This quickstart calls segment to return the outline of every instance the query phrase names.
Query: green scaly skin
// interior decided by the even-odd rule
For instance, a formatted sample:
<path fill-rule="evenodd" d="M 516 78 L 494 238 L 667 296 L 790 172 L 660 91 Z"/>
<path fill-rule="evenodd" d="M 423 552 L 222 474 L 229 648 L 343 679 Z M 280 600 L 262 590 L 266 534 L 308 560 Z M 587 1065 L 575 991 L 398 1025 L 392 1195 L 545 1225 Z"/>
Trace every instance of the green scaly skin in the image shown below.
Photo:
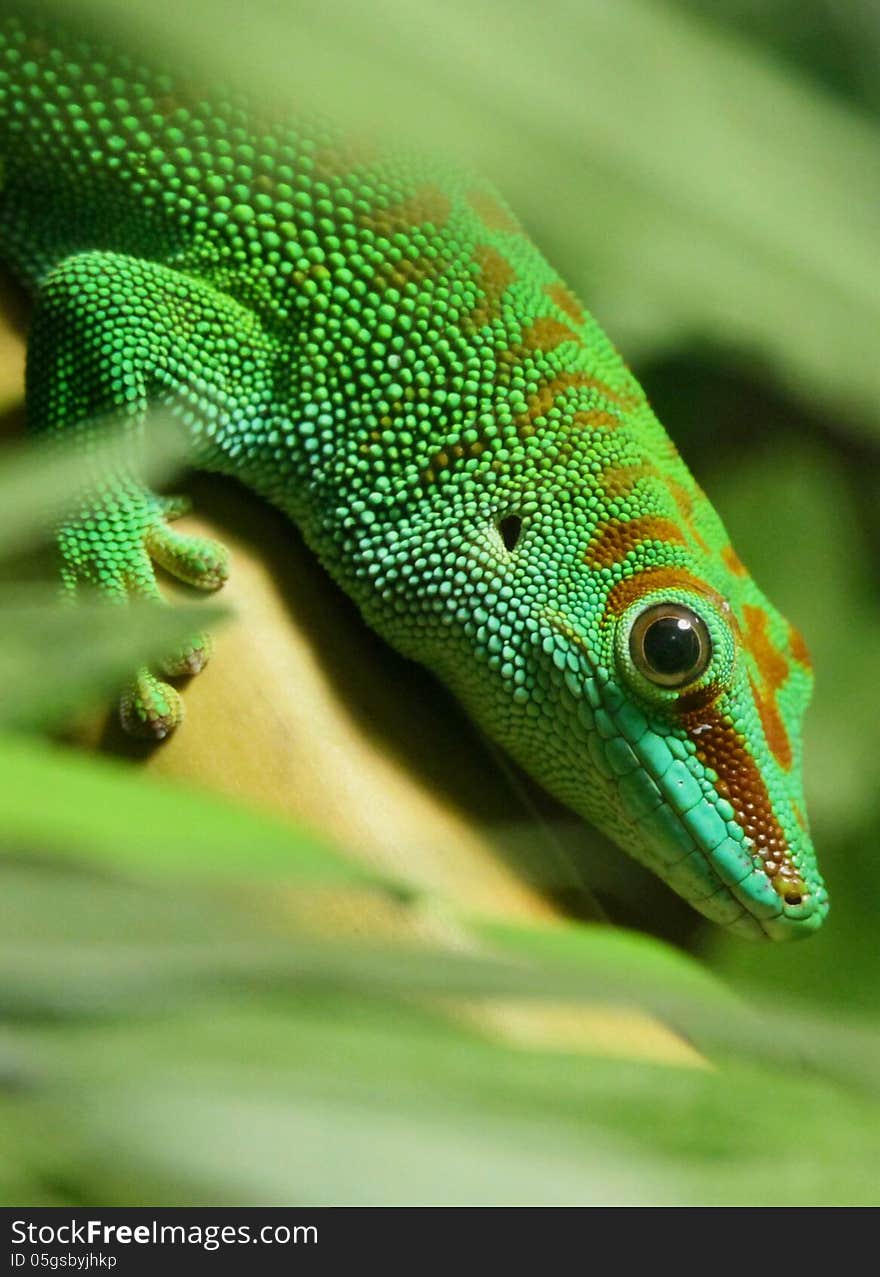
<path fill-rule="evenodd" d="M 235 476 L 287 512 L 371 625 L 400 651 L 437 672 L 480 725 L 544 786 L 649 867 L 704 914 L 743 936 L 789 938 L 815 931 L 827 913 L 827 896 L 815 863 L 802 799 L 800 721 L 812 687 L 802 639 L 766 600 L 734 554 L 719 518 L 689 473 L 624 363 L 488 185 L 422 156 L 355 148 L 324 125 L 267 121 L 232 93 L 202 93 L 126 56 L 61 33 L 12 4 L 0 21 L 0 251 L 36 296 L 27 372 L 27 417 L 36 432 L 78 430 L 87 446 L 96 418 L 115 413 L 130 431 L 142 430 L 148 404 L 168 404 L 188 427 L 194 466 Z M 157 596 L 155 561 L 198 587 L 216 588 L 228 570 L 222 547 L 176 533 L 166 521 L 181 509 L 120 473 L 97 484 L 59 533 L 63 580 L 71 592 L 88 583 L 112 597 Z M 655 650 L 646 667 L 631 633 L 647 607 L 671 603 L 685 609 L 682 629 L 701 631 L 708 664 L 678 687 L 657 684 Z M 150 671 L 141 671 L 123 699 L 123 719 L 132 730 L 163 736 L 181 717 L 179 696 Z M 209 649 L 202 638 L 166 662 L 170 673 L 200 669 Z"/>

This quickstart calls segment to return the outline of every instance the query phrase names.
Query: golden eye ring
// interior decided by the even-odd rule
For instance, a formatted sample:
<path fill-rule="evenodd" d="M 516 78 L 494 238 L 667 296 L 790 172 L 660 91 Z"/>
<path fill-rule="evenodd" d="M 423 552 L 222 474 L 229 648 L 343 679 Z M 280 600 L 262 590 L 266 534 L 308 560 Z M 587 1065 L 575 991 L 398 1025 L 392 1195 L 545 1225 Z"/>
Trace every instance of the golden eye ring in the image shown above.
<path fill-rule="evenodd" d="M 629 646 L 632 662 L 641 675 L 657 686 L 672 689 L 683 687 L 696 682 L 708 667 L 712 654 L 712 644 L 708 628 L 700 616 L 690 608 L 676 603 L 658 603 L 650 606 L 637 616 L 630 631 Z"/>

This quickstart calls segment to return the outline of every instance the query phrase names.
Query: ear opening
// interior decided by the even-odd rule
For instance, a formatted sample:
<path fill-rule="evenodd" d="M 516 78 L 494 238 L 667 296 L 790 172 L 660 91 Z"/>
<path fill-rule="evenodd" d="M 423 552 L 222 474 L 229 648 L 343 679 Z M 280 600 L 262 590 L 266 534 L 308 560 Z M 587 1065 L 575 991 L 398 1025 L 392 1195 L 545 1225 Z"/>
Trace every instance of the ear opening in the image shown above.
<path fill-rule="evenodd" d="M 518 542 L 522 528 L 522 519 L 519 515 L 511 514 L 505 516 L 498 522 L 497 526 L 506 550 L 512 553 Z"/>

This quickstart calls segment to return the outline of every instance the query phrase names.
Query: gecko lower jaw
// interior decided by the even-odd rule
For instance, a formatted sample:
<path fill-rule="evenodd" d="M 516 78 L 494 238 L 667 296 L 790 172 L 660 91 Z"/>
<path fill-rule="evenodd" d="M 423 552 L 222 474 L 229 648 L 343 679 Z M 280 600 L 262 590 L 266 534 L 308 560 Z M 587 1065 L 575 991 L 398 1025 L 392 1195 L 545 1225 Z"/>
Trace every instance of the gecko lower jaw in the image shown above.
<path fill-rule="evenodd" d="M 726 820 L 717 809 L 713 785 L 693 772 L 675 739 L 653 730 L 633 731 L 624 717 L 618 744 L 605 740 L 606 754 L 613 767 L 623 810 L 643 851 L 634 853 L 698 911 L 734 933 L 748 938 L 780 941 L 808 937 L 821 925 L 828 910 L 827 892 L 821 882 L 812 887 L 805 885 L 797 903 L 786 902 L 749 848 L 734 820 Z"/>
<path fill-rule="evenodd" d="M 693 848 L 660 868 L 661 876 L 702 913 L 741 937 L 779 941 L 806 938 L 821 926 L 828 909 L 827 893 L 823 885 L 813 889 L 804 886 L 801 898 L 795 904 L 785 901 L 751 851 L 730 830 L 720 833 L 721 820 L 710 798 L 705 796 L 689 811 L 680 811 L 682 770 L 671 766 L 669 772 L 655 781 L 663 797 L 662 806 L 639 823 L 664 826 L 663 832 L 667 837 L 672 824 L 679 829 L 679 846 L 689 839 Z"/>

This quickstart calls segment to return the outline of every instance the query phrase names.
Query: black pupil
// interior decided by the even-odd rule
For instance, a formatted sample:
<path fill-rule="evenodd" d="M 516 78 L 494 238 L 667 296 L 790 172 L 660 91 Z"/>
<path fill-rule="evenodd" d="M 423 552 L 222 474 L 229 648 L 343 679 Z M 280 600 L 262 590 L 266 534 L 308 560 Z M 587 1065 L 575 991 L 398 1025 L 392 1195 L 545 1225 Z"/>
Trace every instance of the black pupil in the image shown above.
<path fill-rule="evenodd" d="M 647 664 L 658 674 L 672 676 L 685 674 L 695 667 L 700 657 L 700 640 L 694 628 L 689 621 L 678 617 L 669 616 L 659 618 L 647 627 L 643 641 L 643 648 Z"/>

